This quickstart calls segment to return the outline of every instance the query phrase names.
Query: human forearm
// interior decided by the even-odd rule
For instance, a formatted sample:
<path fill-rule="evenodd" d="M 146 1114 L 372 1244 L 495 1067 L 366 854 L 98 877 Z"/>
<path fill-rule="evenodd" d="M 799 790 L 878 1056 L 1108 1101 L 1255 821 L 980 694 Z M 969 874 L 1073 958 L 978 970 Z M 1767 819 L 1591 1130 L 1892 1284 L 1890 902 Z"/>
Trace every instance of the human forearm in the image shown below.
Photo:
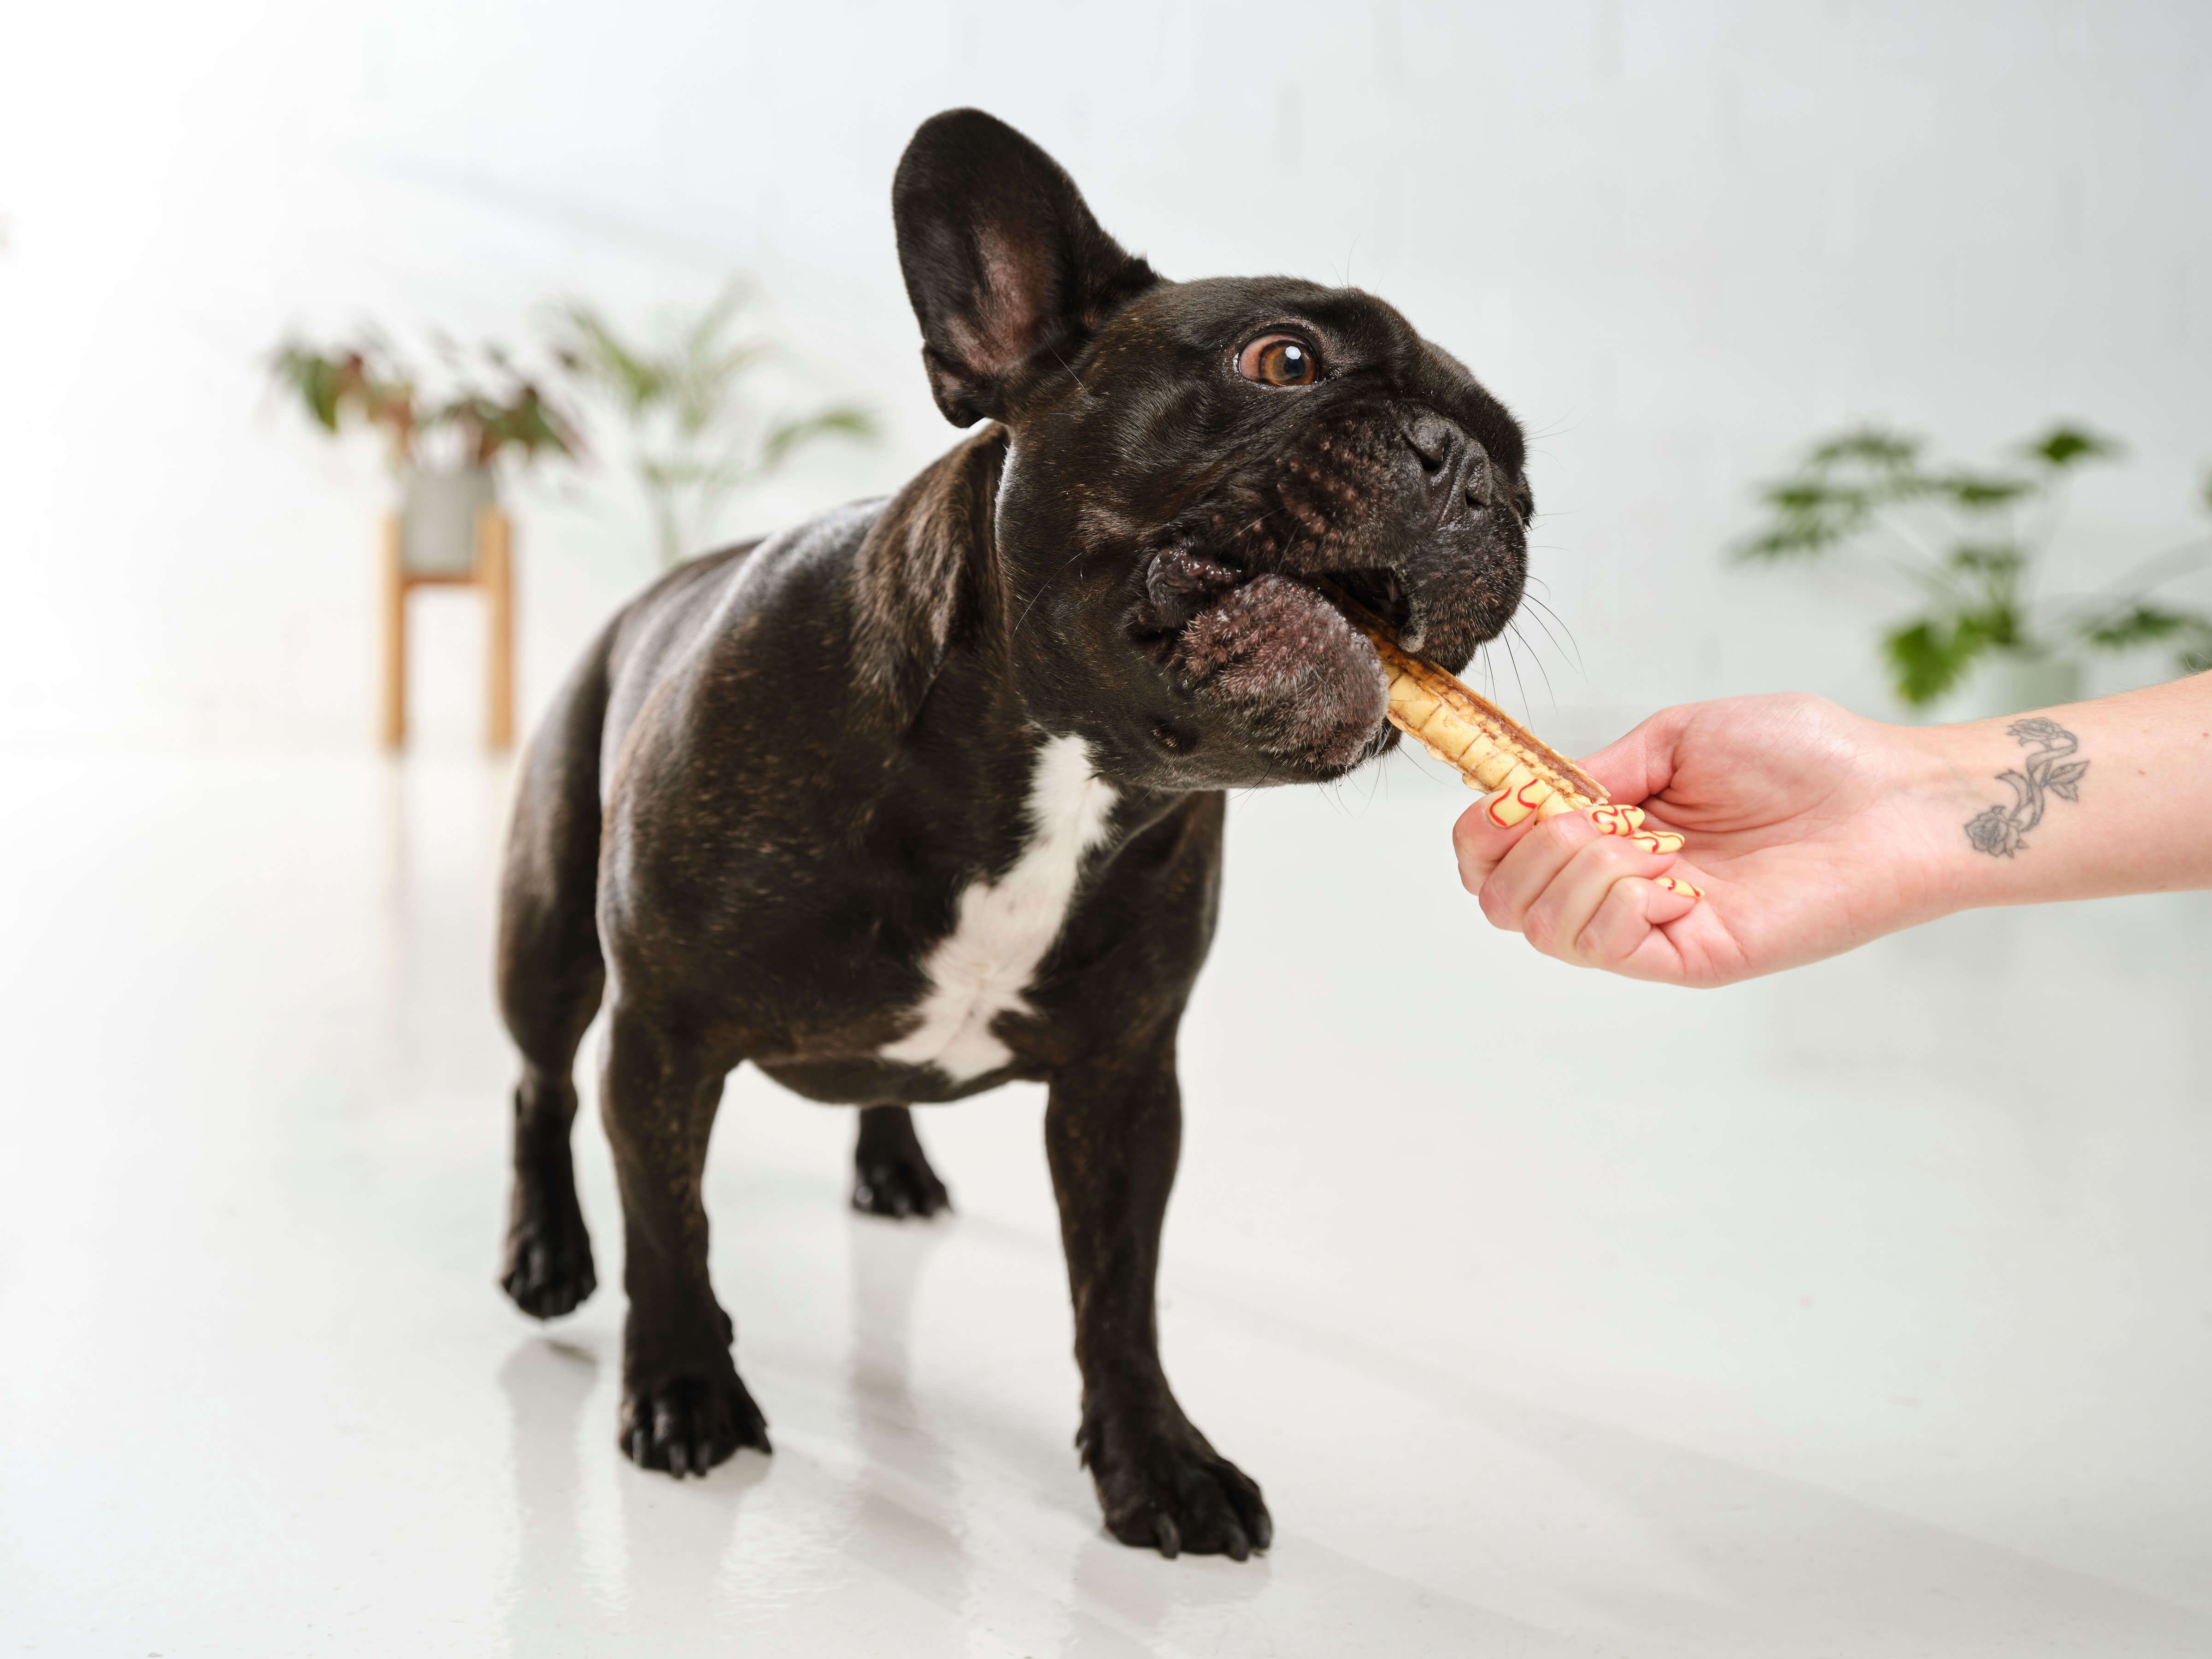
<path fill-rule="evenodd" d="M 1900 738 L 1927 762 L 1920 810 L 1929 815 L 1931 884 L 1948 909 L 2212 886 L 2212 674 L 2027 715 L 1925 730 Z M 1957 817 L 1955 840 L 1935 833 L 1939 812 Z"/>
<path fill-rule="evenodd" d="M 1605 835 L 1576 814 L 1499 829 L 1476 807 L 1455 829 L 1462 878 L 1494 926 L 1523 933 L 1538 951 L 1579 964 L 1683 984 L 1718 985 L 1816 960 L 1954 910 L 2212 885 L 2212 674 L 2142 692 L 1991 721 L 1922 729 L 1866 721 L 1818 698 L 1775 695 L 1677 707 L 1658 714 L 1584 764 L 1619 800 L 1643 805 L 1648 828 L 1682 832 L 1687 846 L 1665 854 Z"/>

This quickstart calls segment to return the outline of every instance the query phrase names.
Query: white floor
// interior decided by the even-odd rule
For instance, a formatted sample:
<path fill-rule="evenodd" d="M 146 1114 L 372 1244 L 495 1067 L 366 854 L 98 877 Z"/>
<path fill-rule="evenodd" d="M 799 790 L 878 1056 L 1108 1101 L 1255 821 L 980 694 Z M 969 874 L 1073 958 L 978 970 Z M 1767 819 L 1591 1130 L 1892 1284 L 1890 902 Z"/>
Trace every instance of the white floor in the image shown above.
<path fill-rule="evenodd" d="M 2202 896 L 1962 918 L 1784 980 L 1700 997 L 1573 975 L 1488 932 L 1449 878 L 1444 829 L 1461 797 L 1416 777 L 1236 803 L 1224 933 L 1185 1030 L 1188 1137 L 1164 1273 L 1167 1361 L 1194 1418 L 1266 1486 L 1278 1538 L 1264 1561 L 1161 1560 L 1107 1540 L 1071 1447 L 1077 1389 L 1034 1091 L 927 1114 L 922 1127 L 960 1211 L 939 1225 L 863 1221 L 842 1208 L 850 1120 L 741 1077 L 728 1094 L 710 1177 L 716 1273 L 778 1446 L 683 1486 L 631 1469 L 613 1447 L 619 1292 L 542 1329 L 495 1291 L 508 1061 L 488 992 L 489 891 L 506 779 L 473 761 L 14 757 L 0 787 L 5 1090 L 0 1103 L 0 1654 L 154 1656 L 706 1654 L 1084 1655 L 2206 1656 L 2212 1636 L 2212 902 Z M 584 1123 L 579 1158 L 605 1285 L 619 1284 L 619 1231 L 603 1140 Z"/>

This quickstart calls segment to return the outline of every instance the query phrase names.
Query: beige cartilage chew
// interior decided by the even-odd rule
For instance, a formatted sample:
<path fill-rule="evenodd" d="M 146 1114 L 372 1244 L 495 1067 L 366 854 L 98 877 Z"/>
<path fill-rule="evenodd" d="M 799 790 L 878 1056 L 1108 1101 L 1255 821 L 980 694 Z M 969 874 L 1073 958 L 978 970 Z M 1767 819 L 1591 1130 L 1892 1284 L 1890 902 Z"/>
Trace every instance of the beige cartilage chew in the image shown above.
<path fill-rule="evenodd" d="M 1533 813 L 1544 819 L 1568 811 L 1589 811 L 1607 833 L 1632 836 L 1640 829 L 1644 815 L 1634 806 L 1613 806 L 1603 787 L 1444 670 L 1401 650 L 1379 620 L 1354 603 L 1335 594 L 1347 616 L 1375 645 L 1388 679 L 1388 718 L 1436 758 L 1459 769 L 1470 787 L 1497 793 L 1485 811 L 1499 827 L 1510 827 Z"/>

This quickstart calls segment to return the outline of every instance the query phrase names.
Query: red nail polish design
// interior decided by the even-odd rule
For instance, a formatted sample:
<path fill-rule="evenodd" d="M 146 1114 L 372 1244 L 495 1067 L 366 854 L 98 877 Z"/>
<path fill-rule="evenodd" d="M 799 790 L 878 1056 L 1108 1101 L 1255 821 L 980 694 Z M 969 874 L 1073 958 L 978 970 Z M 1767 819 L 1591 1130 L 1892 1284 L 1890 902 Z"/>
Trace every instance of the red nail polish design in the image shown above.
<path fill-rule="evenodd" d="M 1486 806 L 1486 814 L 1493 824 L 1502 829 L 1512 827 L 1520 823 L 1554 793 L 1549 785 L 1540 779 L 1533 779 L 1501 792 Z"/>
<path fill-rule="evenodd" d="M 1616 836 L 1630 836 L 1636 833 L 1643 823 L 1644 815 L 1639 808 L 1615 804 L 1606 804 L 1589 809 L 1589 815 L 1595 826 L 1604 835 Z"/>

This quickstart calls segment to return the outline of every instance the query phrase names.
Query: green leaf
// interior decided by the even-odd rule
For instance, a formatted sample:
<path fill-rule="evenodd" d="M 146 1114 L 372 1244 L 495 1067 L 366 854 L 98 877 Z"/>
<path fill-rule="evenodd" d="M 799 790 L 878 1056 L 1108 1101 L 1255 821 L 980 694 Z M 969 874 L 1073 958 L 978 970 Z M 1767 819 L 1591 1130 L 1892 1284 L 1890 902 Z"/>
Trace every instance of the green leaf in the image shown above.
<path fill-rule="evenodd" d="M 2121 445 L 2081 427 L 2062 423 L 2054 425 L 2044 434 L 2021 446 L 2024 453 L 2057 471 L 2085 460 L 2112 459 L 2123 453 Z"/>
<path fill-rule="evenodd" d="M 1894 630 L 1884 641 L 1884 650 L 1893 671 L 1895 689 L 1906 703 L 1917 707 L 1933 702 L 1955 686 L 1971 665 L 1992 643 L 1985 629 L 1976 617 L 1966 617 L 1949 622 L 1927 618 Z"/>
<path fill-rule="evenodd" d="M 1796 514 L 1808 514 L 1856 503 L 1862 499 L 1858 493 L 1834 488 L 1824 481 L 1790 481 L 1768 487 L 1762 492 L 1768 504 L 1781 512 Z"/>
<path fill-rule="evenodd" d="M 1903 470 L 1916 462 L 1924 441 L 1916 437 L 1879 428 L 1869 427 L 1848 431 L 1816 445 L 1808 453 L 1807 465 L 1815 469 L 1828 469 L 1849 461 L 1883 470 Z"/>
<path fill-rule="evenodd" d="M 2169 637 L 2187 630 L 2198 630 L 2212 636 L 2212 619 L 2199 612 L 2170 608 L 2148 601 L 2140 601 L 2082 626 L 2080 635 L 2086 642 L 2105 650 L 2119 650 Z"/>
<path fill-rule="evenodd" d="M 627 343 L 594 307 L 580 301 L 570 301 L 556 307 L 556 357 L 575 377 L 604 388 L 633 413 L 650 409 L 667 395 L 671 379 L 665 365 L 652 361 L 647 354 Z"/>
<path fill-rule="evenodd" d="M 1934 480 L 1934 489 L 1948 498 L 1955 505 L 1969 512 L 1984 511 L 2006 506 L 2035 492 L 2039 486 L 2029 481 L 1993 474 L 1976 474 L 1960 471 Z"/>
<path fill-rule="evenodd" d="M 1734 556 L 1740 560 L 1771 559 L 1820 553 L 1861 531 L 1871 515 L 1872 507 L 1863 491 L 1794 480 L 1769 488 L 1766 499 L 1778 508 L 1770 527 L 1739 544 Z"/>
<path fill-rule="evenodd" d="M 872 414 L 855 405 L 834 406 L 805 416 L 780 422 L 771 427 L 762 446 L 762 471 L 775 471 L 796 448 L 824 437 L 837 436 L 863 440 L 873 437 L 877 429 Z"/>

